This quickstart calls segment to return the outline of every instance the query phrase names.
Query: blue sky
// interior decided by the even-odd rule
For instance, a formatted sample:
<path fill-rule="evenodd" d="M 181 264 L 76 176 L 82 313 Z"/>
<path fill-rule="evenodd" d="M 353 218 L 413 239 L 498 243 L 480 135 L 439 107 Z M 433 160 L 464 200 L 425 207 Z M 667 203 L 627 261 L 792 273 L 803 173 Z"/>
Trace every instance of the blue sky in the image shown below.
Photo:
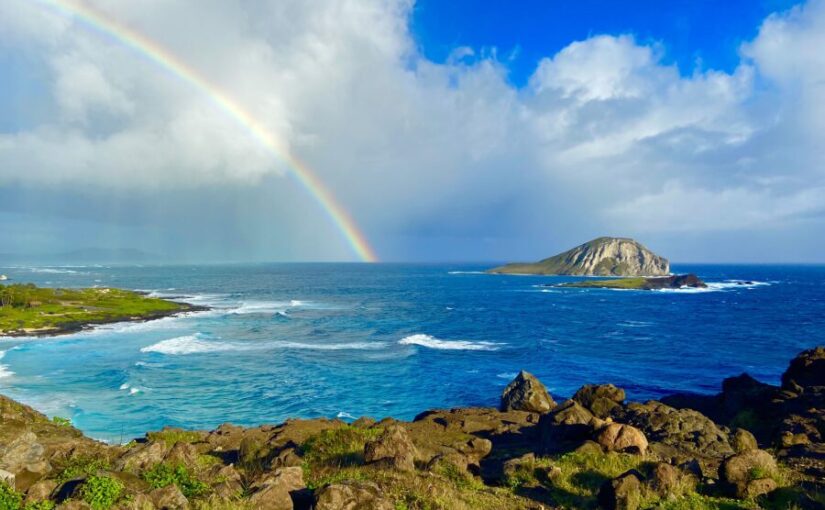
<path fill-rule="evenodd" d="M 771 13 L 784 11 L 801 2 L 793 0 L 633 0 L 622 2 L 599 0 L 526 0 L 521 1 L 467 0 L 418 0 L 413 11 L 412 30 L 424 55 L 433 60 L 443 62 L 459 47 L 466 46 L 480 52 L 496 50 L 498 59 L 508 67 L 510 80 L 518 86 L 524 85 L 541 58 L 554 54 L 574 41 L 584 40 L 596 34 L 633 34 L 640 43 L 661 45 L 665 63 L 675 63 L 683 74 L 691 74 L 696 67 L 731 71 L 740 63 L 740 44 L 754 38 L 762 21 Z"/>
<path fill-rule="evenodd" d="M 88 4 L 175 56 L 243 109 L 272 137 L 307 164 L 353 219 L 383 261 L 490 261 L 538 259 L 602 235 L 632 236 L 676 262 L 822 262 L 825 251 L 825 87 L 825 0 L 611 1 L 321 0 L 167 1 L 148 9 L 130 0 L 87 0 Z M 297 186 L 285 157 L 267 150 L 204 92 L 121 43 L 34 1 L 0 0 L 0 236 L 3 252 L 56 253 L 91 247 L 138 248 L 176 260 L 355 260 L 354 253 L 316 199 Z"/>

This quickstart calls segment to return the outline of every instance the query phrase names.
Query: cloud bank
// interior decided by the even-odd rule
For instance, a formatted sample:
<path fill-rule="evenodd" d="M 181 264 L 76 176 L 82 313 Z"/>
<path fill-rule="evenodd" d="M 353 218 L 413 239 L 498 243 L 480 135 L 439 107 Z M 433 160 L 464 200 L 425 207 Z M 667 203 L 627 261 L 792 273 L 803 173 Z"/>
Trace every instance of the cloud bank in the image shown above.
<path fill-rule="evenodd" d="M 294 153 L 307 162 L 350 211 L 384 259 L 482 259 L 537 258 L 601 234 L 632 235 L 678 260 L 821 260 L 821 246 L 809 241 L 825 235 L 825 154 L 821 149 L 825 124 L 825 24 L 825 1 L 816 0 L 766 19 L 755 39 L 742 46 L 740 65 L 731 72 L 699 69 L 687 76 L 664 62 L 663 48 L 639 43 L 632 35 L 593 35 L 541 60 L 525 88 L 514 88 L 495 52 L 458 48 L 446 63 L 431 62 L 420 54 L 409 28 L 413 2 L 360 0 L 203 2 L 98 0 L 89 4 L 166 47 L 250 111 Z M 211 99 L 130 49 L 34 1 L 0 0 L 0 53 L 17 63 L 3 80 L 31 80 L 38 92 L 16 99 L 14 122 L 0 129 L 0 200 L 0 213 L 29 215 L 32 229 L 67 218 L 96 224 L 86 231 L 148 246 L 150 250 L 239 259 L 352 259 L 352 254 L 323 214 L 288 176 L 290 170 L 212 103 Z M 785 252 L 774 245 L 779 237 L 795 247 Z"/>

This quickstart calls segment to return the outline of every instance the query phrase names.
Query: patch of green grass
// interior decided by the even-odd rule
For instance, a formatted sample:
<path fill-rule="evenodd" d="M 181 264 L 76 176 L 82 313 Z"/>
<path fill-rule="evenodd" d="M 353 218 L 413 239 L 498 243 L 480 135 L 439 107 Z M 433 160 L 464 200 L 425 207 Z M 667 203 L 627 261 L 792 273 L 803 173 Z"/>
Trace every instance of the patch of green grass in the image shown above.
<path fill-rule="evenodd" d="M 24 507 L 24 510 L 55 510 L 56 505 L 53 501 L 49 500 L 40 501 L 29 503 Z"/>
<path fill-rule="evenodd" d="M 98 476 L 94 475 L 89 477 L 83 484 L 81 488 L 80 494 L 83 500 L 91 506 L 92 510 L 107 510 L 115 504 L 120 498 L 124 489 L 124 485 L 117 479 L 107 476 Z"/>
<path fill-rule="evenodd" d="M 0 334 L 27 329 L 36 330 L 60 329 L 64 325 L 78 323 L 89 324 L 129 319 L 135 317 L 148 317 L 158 313 L 171 312 L 184 309 L 185 305 L 161 299 L 148 297 L 136 292 L 111 288 L 90 288 L 76 289 L 42 288 L 29 284 L 0 285 Z"/>
<path fill-rule="evenodd" d="M 191 431 L 178 429 L 164 429 L 164 430 L 153 432 L 149 432 L 147 435 L 147 439 L 151 441 L 162 442 L 171 447 L 177 443 L 193 443 L 201 440 L 201 435 L 195 431 Z"/>
<path fill-rule="evenodd" d="M 60 426 L 66 427 L 70 427 L 71 425 L 71 420 L 69 419 L 57 416 L 52 417 L 52 422 Z"/>
<path fill-rule="evenodd" d="M 320 465 L 341 467 L 363 464 L 363 455 L 365 444 L 375 439 L 384 431 L 379 428 L 362 429 L 347 425 L 339 428 L 325 430 L 309 439 L 301 445 L 301 451 L 306 462 L 312 466 Z"/>
<path fill-rule="evenodd" d="M 17 510 L 21 508 L 22 504 L 22 495 L 5 483 L 0 483 L 0 510 Z"/>
<path fill-rule="evenodd" d="M 372 479 L 367 469 L 360 467 L 347 467 L 330 471 L 326 471 L 325 474 L 315 473 L 310 470 L 307 477 L 307 471 L 305 467 L 305 476 L 307 488 L 311 490 L 315 490 L 329 485 L 347 481 L 366 481 Z"/>
<path fill-rule="evenodd" d="M 692 493 L 676 499 L 663 502 L 657 507 L 662 510 L 754 510 L 760 507 L 755 503 L 731 499 L 706 496 L 696 493 Z"/>
<path fill-rule="evenodd" d="M 435 467 L 433 472 L 444 477 L 454 484 L 458 489 L 465 490 L 481 490 L 486 487 L 481 481 L 474 477 L 469 473 L 461 469 L 451 462 L 445 461 L 440 461 Z"/>
<path fill-rule="evenodd" d="M 55 480 L 60 484 L 79 477 L 95 475 L 98 471 L 108 469 L 110 464 L 106 459 L 84 456 L 69 459 L 66 463 L 58 468 L 59 473 Z"/>
<path fill-rule="evenodd" d="M 209 489 L 208 485 L 195 477 L 184 465 L 178 465 L 174 466 L 164 463 L 155 465 L 152 469 L 143 473 L 142 477 L 149 483 L 152 488 L 162 488 L 175 484 L 187 498 L 194 498 L 206 494 Z"/>
<path fill-rule="evenodd" d="M 572 452 L 556 457 L 537 458 L 534 463 L 522 465 L 507 478 L 507 485 L 517 492 L 523 487 L 543 486 L 550 494 L 553 500 L 561 507 L 587 509 L 596 508 L 596 497 L 601 486 L 606 481 L 616 477 L 629 470 L 642 468 L 645 459 L 638 456 L 614 452 L 606 453 L 586 453 Z M 552 467 L 557 469 L 552 481 L 540 479 L 539 473 L 545 472 Z"/>
<path fill-rule="evenodd" d="M 606 279 L 590 280 L 575 282 L 561 284 L 561 286 L 567 287 L 584 288 L 600 288 L 623 289 L 643 289 L 646 282 L 646 278 L 619 278 L 617 279 Z"/>

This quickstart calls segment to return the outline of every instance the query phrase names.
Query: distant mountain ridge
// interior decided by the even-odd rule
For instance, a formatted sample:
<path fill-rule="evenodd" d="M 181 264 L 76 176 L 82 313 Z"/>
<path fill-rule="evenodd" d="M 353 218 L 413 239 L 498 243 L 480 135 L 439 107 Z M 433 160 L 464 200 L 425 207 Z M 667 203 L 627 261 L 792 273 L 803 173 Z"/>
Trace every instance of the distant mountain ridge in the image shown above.
<path fill-rule="evenodd" d="M 535 263 L 513 263 L 487 270 L 489 273 L 506 274 L 574 275 L 579 276 L 664 276 L 670 274 L 669 260 L 654 253 L 638 242 L 630 238 L 600 237 L 564 252 Z"/>

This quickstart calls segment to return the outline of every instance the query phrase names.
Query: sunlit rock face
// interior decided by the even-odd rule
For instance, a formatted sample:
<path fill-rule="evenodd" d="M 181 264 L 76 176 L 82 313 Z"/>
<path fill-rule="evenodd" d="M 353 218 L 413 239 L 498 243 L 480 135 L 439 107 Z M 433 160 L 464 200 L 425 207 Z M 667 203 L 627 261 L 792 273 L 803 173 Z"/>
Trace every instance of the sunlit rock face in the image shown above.
<path fill-rule="evenodd" d="M 515 274 L 580 275 L 605 276 L 662 276 L 671 273 L 668 260 L 652 252 L 633 239 L 625 238 L 600 237 L 565 252 L 535 263 L 520 263 L 510 264 L 489 270 L 493 273 Z"/>

